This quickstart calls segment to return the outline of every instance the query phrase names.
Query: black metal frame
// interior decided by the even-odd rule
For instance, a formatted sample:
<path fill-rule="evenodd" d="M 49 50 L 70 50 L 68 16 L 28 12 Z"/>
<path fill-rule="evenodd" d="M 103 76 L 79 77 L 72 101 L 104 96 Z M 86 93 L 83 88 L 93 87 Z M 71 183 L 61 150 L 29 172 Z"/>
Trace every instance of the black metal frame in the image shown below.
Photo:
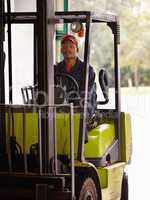
<path fill-rule="evenodd" d="M 48 96 L 48 81 L 47 76 L 48 72 L 47 59 L 47 26 L 46 22 L 47 16 L 47 1 L 37 1 L 37 9 L 38 17 L 37 26 L 37 30 L 39 34 L 37 35 L 38 45 L 37 44 L 38 50 L 38 91 L 44 91 Z M 43 134 L 41 140 L 42 138 L 42 149 L 43 165 L 43 171 L 46 172 L 48 171 L 48 166 L 49 162 L 48 155 L 48 132 L 49 134 L 48 125 L 48 119 L 41 119 L 41 126 Z M 39 104 L 43 104 L 44 101 L 41 95 L 41 97 L 38 98 L 38 102 Z"/>
<path fill-rule="evenodd" d="M 0 72 L 1 76 L 0 81 L 0 103 L 4 103 L 5 101 L 5 93 L 4 78 L 4 68 L 5 56 L 3 48 L 4 48 L 3 44 L 5 36 L 4 27 L 4 19 L 3 21 L 4 13 L 4 4 L 3 0 L 0 0 Z"/>
<path fill-rule="evenodd" d="M 78 154 L 77 158 L 82 161 L 84 160 L 84 148 L 85 138 L 87 138 L 87 130 L 86 126 L 87 112 L 88 92 L 88 88 L 89 76 L 89 63 L 90 47 L 90 43 L 91 25 L 92 18 L 91 17 L 91 13 L 89 12 L 86 17 L 86 36 L 85 45 L 84 58 L 85 68 L 84 73 L 86 74 L 84 82 L 85 87 L 84 102 L 83 112 L 81 113 L 80 128 L 79 138 L 78 149 Z"/>
<path fill-rule="evenodd" d="M 0 77 L 1 75 L 0 80 L 0 103 L 5 103 L 5 83 L 4 72 L 5 58 L 5 54 L 3 48 L 4 50 L 4 45 L 3 43 L 5 38 L 4 23 L 4 1 L 2 0 L 0 0 Z M 1 126 L 0 131 L 0 151 L 3 151 L 1 152 L 0 153 L 1 153 L 6 151 L 6 147 L 5 130 L 5 118 L 3 113 L 1 113 L 0 116 L 0 128 Z"/>
<path fill-rule="evenodd" d="M 11 29 L 10 15 L 11 11 L 11 1 L 9 0 L 7 0 L 7 10 L 8 16 L 7 18 L 8 22 L 7 20 L 8 30 L 8 58 L 9 74 L 9 103 L 12 104 L 13 102 L 13 95 L 12 80 L 12 44 Z"/>

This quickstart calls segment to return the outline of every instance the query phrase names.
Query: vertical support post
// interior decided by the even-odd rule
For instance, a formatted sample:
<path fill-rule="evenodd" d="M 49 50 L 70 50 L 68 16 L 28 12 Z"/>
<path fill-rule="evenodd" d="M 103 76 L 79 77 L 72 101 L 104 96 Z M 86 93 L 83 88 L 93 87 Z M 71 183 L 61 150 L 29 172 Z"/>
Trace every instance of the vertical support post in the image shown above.
<path fill-rule="evenodd" d="M 48 18 L 53 17 L 54 15 L 54 0 L 37 0 L 38 22 L 38 42 L 38 90 L 41 94 L 45 94 L 39 96 L 38 101 L 39 104 L 44 104 L 53 105 L 54 103 L 54 71 L 53 66 L 54 62 L 53 55 L 54 49 L 53 45 L 55 26 L 54 24 L 48 24 Z M 50 158 L 54 155 L 53 146 L 53 111 L 51 108 L 47 107 L 46 113 L 48 110 L 48 116 L 51 116 L 45 119 L 41 119 L 42 135 L 42 148 L 43 168 L 43 172 L 48 172 L 48 167 Z"/>
<path fill-rule="evenodd" d="M 59 174 L 58 173 L 58 169 L 57 158 L 57 128 L 56 113 L 56 107 L 52 108 L 54 109 L 54 139 L 53 137 L 54 141 L 54 144 L 53 142 L 54 146 L 54 159 L 55 171 L 55 175 Z"/>
<path fill-rule="evenodd" d="M 11 27 L 10 16 L 8 15 L 8 57 L 9 73 L 9 102 L 11 105 L 13 101 L 13 97 L 12 93 L 13 95 L 12 84 L 12 41 L 11 34 L 12 30 L 11 32 Z M 7 0 L 7 10 L 8 14 L 12 14 L 11 13 L 11 1 L 9 0 Z"/>
<path fill-rule="evenodd" d="M 46 31 L 46 0 L 40 1 L 42 0 L 37 0 L 37 6 L 38 18 L 37 30 L 39 34 L 38 35 L 38 94 L 45 94 L 43 95 L 39 95 L 38 98 L 38 104 L 43 105 L 41 104 L 45 104 L 45 95 L 46 97 L 48 93 L 47 80 L 47 50 L 46 46 L 47 42 Z M 43 166 L 42 164 L 43 170 L 42 168 L 43 173 L 46 173 L 47 172 L 48 164 L 48 144 L 47 140 L 48 132 L 48 120 L 45 118 L 40 118 L 41 122 L 42 136 L 41 140 L 42 146 L 42 156 Z M 44 108 L 43 111 L 44 112 L 45 112 Z"/>
<path fill-rule="evenodd" d="M 55 32 L 55 23 L 53 22 L 49 23 L 51 24 L 47 24 L 47 63 L 48 71 L 47 75 L 48 85 L 48 104 L 50 105 L 54 105 L 54 67 L 55 49 L 55 39 L 56 41 Z M 53 139 L 54 141 L 54 128 L 53 126 L 55 118 L 54 117 L 54 113 L 52 107 L 49 107 L 49 116 L 48 121 L 49 129 L 48 140 L 49 144 L 48 145 L 49 159 L 54 156 Z M 53 0 L 47 0 L 47 23 L 49 18 L 54 18 L 55 16 L 55 1 Z"/>
<path fill-rule="evenodd" d="M 40 175 L 42 175 L 42 168 L 43 170 L 42 163 L 42 143 L 41 136 L 42 138 L 41 129 L 41 110 L 42 109 L 38 108 L 38 135 L 39 149 L 39 156 L 40 170 Z"/>
<path fill-rule="evenodd" d="M 4 49 L 3 45 L 4 39 L 4 21 L 3 23 L 4 15 L 4 4 L 3 0 L 0 0 L 0 72 L 1 76 L 0 83 L 0 103 L 4 103 L 5 101 L 5 96 L 4 81 L 4 62 L 5 58 L 3 50 Z"/>
<path fill-rule="evenodd" d="M 0 78 L 0 103 L 3 104 L 5 103 L 5 82 L 4 73 L 5 57 L 4 48 L 3 43 L 5 38 L 4 37 L 5 33 L 4 18 L 4 0 L 0 0 Z M 5 152 L 6 150 L 6 143 L 5 126 L 5 110 L 1 109 L 0 116 L 0 145 L 2 152 Z"/>
<path fill-rule="evenodd" d="M 73 107 L 73 103 L 71 103 L 70 106 L 70 147 L 71 163 L 71 167 L 72 183 L 72 199 L 75 199 L 75 170 L 74 166 L 75 168 L 74 159 L 74 114 Z"/>
<path fill-rule="evenodd" d="M 89 61 L 90 47 L 90 43 L 91 25 L 91 15 L 90 11 L 87 15 L 86 24 L 86 34 L 84 57 L 85 69 L 84 74 L 85 72 L 85 78 L 84 82 L 85 86 L 84 101 L 84 106 L 81 113 L 80 128 L 79 138 L 78 149 L 78 160 L 83 161 L 84 159 L 84 147 L 85 139 L 87 136 L 86 120 L 87 116 L 88 92 L 89 73 Z"/>
<path fill-rule="evenodd" d="M 23 108 L 23 147 L 24 161 L 24 169 L 26 175 L 28 172 L 27 158 L 26 147 L 26 117 L 25 108 Z"/>
<path fill-rule="evenodd" d="M 11 108 L 12 107 L 8 106 L 8 135 L 7 146 L 8 158 L 8 162 L 9 172 L 12 172 L 12 162 L 11 149 L 10 138 L 11 124 Z"/>
<path fill-rule="evenodd" d="M 68 0 L 64 0 L 64 11 L 66 11 L 66 13 L 69 9 L 69 4 Z M 68 32 L 68 24 L 64 24 L 64 34 L 67 34 Z"/>
<path fill-rule="evenodd" d="M 118 139 L 118 152 L 119 158 L 117 159 L 121 160 L 121 127 L 120 129 L 121 123 L 120 119 L 121 107 L 121 103 L 120 80 L 120 72 L 119 59 L 119 55 L 118 57 L 119 50 L 118 46 L 120 41 L 120 33 L 119 35 L 120 31 L 120 28 L 118 23 L 117 21 L 114 25 L 114 32 L 113 30 L 114 36 L 114 57 L 115 73 L 115 103 L 116 115 L 118 116 L 115 116 L 116 131 L 116 135 Z"/>
<path fill-rule="evenodd" d="M 37 41 L 38 43 L 37 38 L 38 40 L 37 33 L 38 35 L 37 29 L 37 25 L 38 24 L 34 23 L 34 43 L 33 47 L 34 47 L 33 51 L 34 59 L 34 74 L 33 81 L 34 79 L 34 84 L 35 86 L 38 82 L 38 64 L 37 66 L 38 62 L 37 60 L 38 58 L 38 53 L 37 46 L 38 48 Z"/>

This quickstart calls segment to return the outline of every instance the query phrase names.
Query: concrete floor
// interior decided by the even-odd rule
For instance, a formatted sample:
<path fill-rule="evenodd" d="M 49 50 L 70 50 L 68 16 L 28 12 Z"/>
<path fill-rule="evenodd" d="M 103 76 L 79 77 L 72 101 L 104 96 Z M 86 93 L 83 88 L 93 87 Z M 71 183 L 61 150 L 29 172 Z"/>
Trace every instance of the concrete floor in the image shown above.
<path fill-rule="evenodd" d="M 133 142 L 133 149 L 132 162 L 130 166 L 129 164 L 127 171 L 128 171 L 129 179 L 129 194 L 130 200 L 148 200 L 149 198 L 149 189 L 150 171 L 149 173 L 150 165 L 150 154 L 149 156 L 150 148 L 150 95 L 150 89 L 149 89 L 145 92 L 141 94 L 141 90 L 137 90 L 135 94 L 130 96 L 131 95 L 122 95 L 122 110 L 126 110 L 126 111 L 131 113 L 132 119 Z"/>

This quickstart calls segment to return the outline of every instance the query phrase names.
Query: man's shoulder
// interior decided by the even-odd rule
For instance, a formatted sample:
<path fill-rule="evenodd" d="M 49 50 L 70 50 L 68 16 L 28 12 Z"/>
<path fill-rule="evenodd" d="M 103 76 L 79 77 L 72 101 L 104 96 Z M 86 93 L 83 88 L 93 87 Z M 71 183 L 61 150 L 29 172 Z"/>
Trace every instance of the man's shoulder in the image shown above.
<path fill-rule="evenodd" d="M 78 58 L 78 65 L 82 67 L 83 70 L 85 66 L 85 62 Z M 89 68 L 90 70 L 94 71 L 92 65 L 90 65 Z"/>
<path fill-rule="evenodd" d="M 60 67 L 65 64 L 63 62 L 63 61 L 62 61 L 58 63 L 53 67 L 57 67 L 55 68 Z"/>
<path fill-rule="evenodd" d="M 59 71 L 59 72 L 63 70 L 64 66 L 64 64 L 62 60 L 61 62 L 60 62 L 55 65 L 54 64 L 54 68 L 55 72 Z"/>

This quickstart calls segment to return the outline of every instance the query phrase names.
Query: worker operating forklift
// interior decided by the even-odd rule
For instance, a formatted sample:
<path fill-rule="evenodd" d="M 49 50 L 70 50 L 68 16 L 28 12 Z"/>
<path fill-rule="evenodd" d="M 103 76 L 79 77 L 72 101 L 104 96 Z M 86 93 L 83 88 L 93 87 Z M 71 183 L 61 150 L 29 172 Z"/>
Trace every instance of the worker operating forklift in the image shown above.
<path fill-rule="evenodd" d="M 130 115 L 121 111 L 120 92 L 120 72 L 118 60 L 118 50 L 120 35 L 119 21 L 117 16 L 103 13 L 95 13 L 83 11 L 56 12 L 54 17 L 48 16 L 51 13 L 49 5 L 52 1 L 48 0 L 44 1 L 37 0 L 37 13 L 12 13 L 11 9 L 1 10 L 4 1 L 0 0 L 0 28 L 4 24 L 8 24 L 8 28 L 13 23 L 32 23 L 35 27 L 34 53 L 35 63 L 33 66 L 34 72 L 34 85 L 37 85 L 37 93 L 43 92 L 48 99 L 43 105 L 43 96 L 39 95 L 38 101 L 30 101 L 30 97 L 27 92 L 28 90 L 32 91 L 32 87 L 27 87 L 22 90 L 26 92 L 27 102 L 23 95 L 24 105 L 19 105 L 5 104 L 0 105 L 0 110 L 5 123 L 6 130 L 4 132 L 1 127 L 1 133 L 0 137 L 5 139 L 0 145 L 6 149 L 0 156 L 0 199 L 27 200 L 46 200 L 50 199 L 61 200 L 86 200 L 90 199 L 97 200 L 128 200 L 127 190 L 128 186 L 127 177 L 125 173 L 125 166 L 130 162 L 132 141 L 131 134 L 131 124 Z M 108 109 L 104 109 L 100 106 L 97 106 L 96 112 L 97 125 L 86 132 L 87 108 L 89 87 L 93 83 L 90 77 L 92 73 L 89 64 L 91 38 L 92 28 L 95 23 L 101 25 L 102 23 L 111 29 L 113 36 L 113 48 L 111 50 L 114 56 L 113 60 L 114 78 L 113 100 L 109 102 L 115 105 Z M 55 67 L 55 74 L 53 72 L 53 50 L 56 48 L 50 48 L 53 43 L 54 35 L 50 37 L 51 24 L 54 32 L 56 23 L 65 23 L 69 24 L 73 22 L 76 23 L 80 22 L 84 24 L 85 28 L 84 60 L 82 68 L 83 73 L 76 72 L 79 77 L 80 84 L 75 76 L 73 76 L 73 72 L 78 69 L 77 42 L 75 45 L 75 57 L 72 71 L 68 72 L 65 60 L 65 51 L 62 50 L 65 65 L 61 67 L 60 63 Z M 99 76 L 99 80 L 104 100 L 97 102 L 97 105 L 108 104 L 108 99 L 107 84 L 106 78 L 104 70 L 100 71 Z M 58 105 L 54 103 L 54 90 L 52 88 L 54 84 L 54 74 L 56 84 L 66 92 L 61 102 L 61 96 L 58 96 L 55 100 L 59 100 Z M 3 48 L 2 34 L 0 34 L 0 46 L 2 47 L 0 53 L 0 62 L 3 68 L 4 65 L 2 56 Z M 8 56 L 10 62 L 14 54 L 11 47 L 11 42 L 9 39 L 8 44 Z M 12 80 L 12 67 L 9 61 L 9 80 Z M 82 112 L 78 112 L 76 105 L 79 101 Z M 86 133 L 88 133 L 88 142 L 84 144 Z M 7 88 L 3 87 L 1 97 L 4 97 L 4 92 Z M 8 38 L 11 38 L 11 29 L 9 28 L 8 33 Z M 62 47 L 67 43 L 62 40 Z M 65 71 L 56 70 L 59 67 Z M 80 95 L 83 89 L 83 99 Z M 9 82 L 9 89 L 13 85 Z M 79 97 L 75 96 L 79 91 Z M 5 76 L 2 72 L 1 78 Z M 7 35 L 7 30 L 3 32 Z M 16 139 L 12 142 L 11 138 Z M 84 106 L 81 105 L 82 100 Z M 11 97 L 11 92 L 8 97 Z M 7 0 L 8 7 L 10 7 Z"/>
<path fill-rule="evenodd" d="M 72 35 L 67 35 L 62 38 L 61 43 L 61 49 L 64 59 L 59 63 L 55 66 L 55 86 L 56 84 L 55 93 L 56 93 L 55 98 L 55 102 L 58 103 L 69 103 L 73 101 L 74 105 L 78 105 L 82 107 L 84 95 L 85 86 L 84 82 L 85 78 L 85 63 L 80 60 L 77 54 L 78 54 L 78 42 L 76 38 Z M 93 66 L 89 66 L 89 73 L 88 94 L 88 117 L 91 118 L 94 113 L 96 106 L 96 88 L 95 77 L 95 73 L 92 67 Z"/>

